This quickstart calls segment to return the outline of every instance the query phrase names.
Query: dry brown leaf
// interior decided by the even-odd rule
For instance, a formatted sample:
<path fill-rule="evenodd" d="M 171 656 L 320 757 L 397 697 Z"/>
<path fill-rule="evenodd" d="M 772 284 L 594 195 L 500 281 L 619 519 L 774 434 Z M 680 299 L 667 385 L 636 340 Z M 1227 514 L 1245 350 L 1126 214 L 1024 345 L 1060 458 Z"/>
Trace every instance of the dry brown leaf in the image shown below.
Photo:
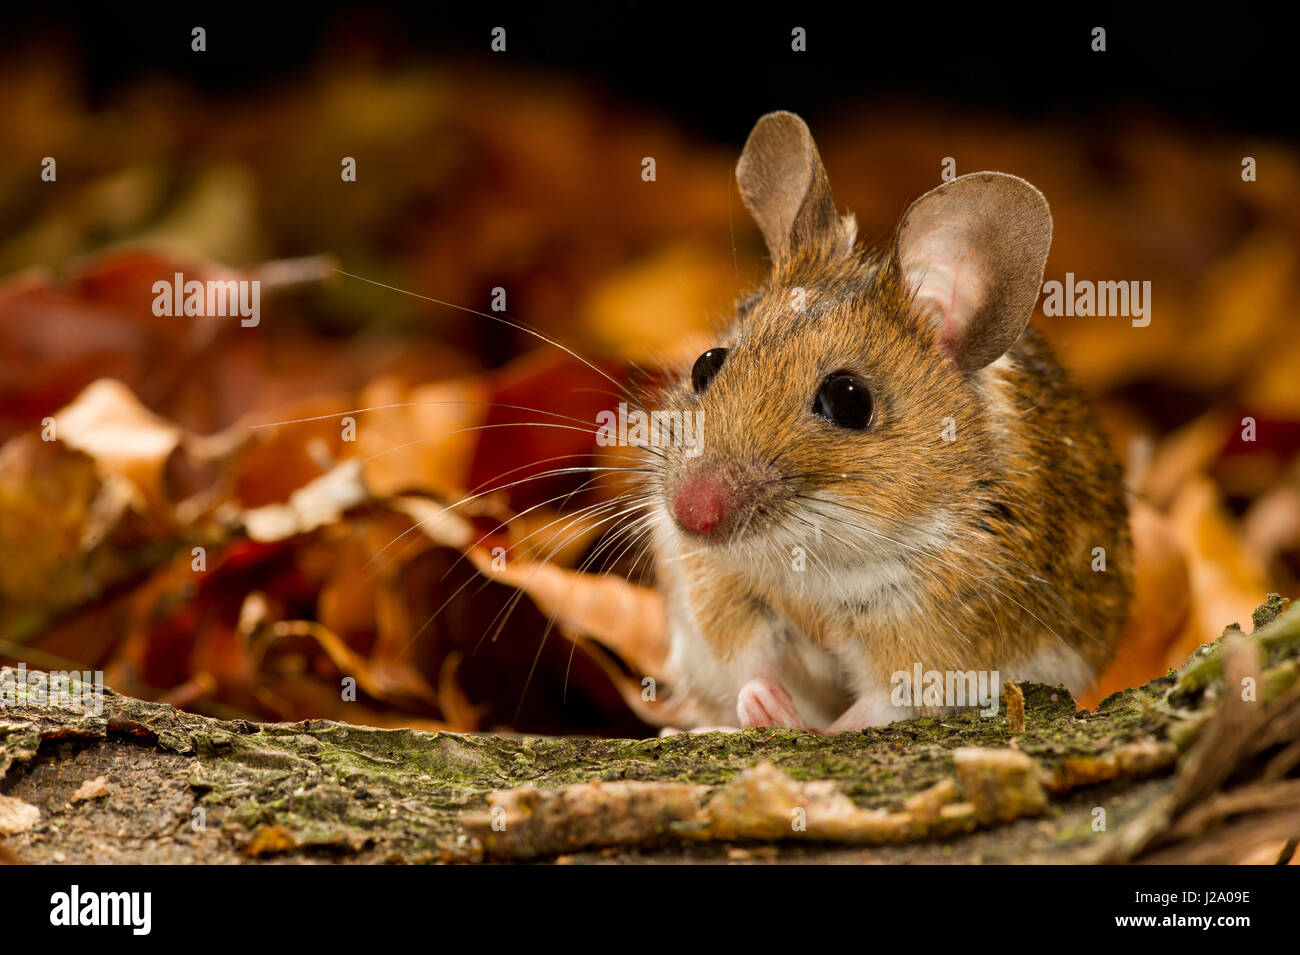
<path fill-rule="evenodd" d="M 448 499 L 466 484 L 479 433 L 474 429 L 484 421 L 489 391 L 483 380 L 455 379 L 404 389 L 393 379 L 381 377 L 361 392 L 361 407 L 377 409 L 358 416 L 358 452 L 362 459 L 365 485 L 378 497 L 420 491 Z"/>
<path fill-rule="evenodd" d="M 627 266 L 593 287 L 581 318 L 583 338 L 599 342 L 603 349 L 636 362 L 654 367 L 664 362 L 680 365 L 689 362 L 711 345 L 711 317 L 725 312 L 735 295 L 736 277 L 731 258 L 709 248 L 686 242 L 662 250 L 650 257 Z"/>
<path fill-rule="evenodd" d="M 1233 419 L 1225 412 L 1215 411 L 1201 416 L 1165 439 L 1160 443 L 1146 471 L 1139 489 L 1145 499 L 1158 508 L 1167 509 L 1186 482 L 1207 471 L 1211 463 L 1222 451 L 1230 437 L 1234 427 Z"/>
<path fill-rule="evenodd" d="M 1300 546 L 1300 485 L 1286 481 L 1275 486 L 1252 503 L 1242 520 L 1242 545 L 1262 566 L 1266 566 L 1285 549 Z"/>
<path fill-rule="evenodd" d="M 463 657 L 462 653 L 453 651 L 446 656 L 440 669 L 437 694 L 440 708 L 445 715 L 449 726 L 457 732 L 473 732 L 479 729 L 479 725 L 482 717 L 490 707 L 482 704 L 476 706 L 472 704 L 456 682 L 456 671 Z"/>
<path fill-rule="evenodd" d="M 1288 313 L 1296 296 L 1297 258 L 1300 254 L 1292 235 L 1260 230 L 1249 237 L 1201 277 L 1193 294 L 1205 310 L 1196 335 L 1188 335 L 1185 345 L 1191 351 L 1186 360 L 1168 369 L 1197 389 L 1213 389 L 1249 372 L 1257 365 L 1274 361 L 1272 338 L 1276 317 Z"/>
<path fill-rule="evenodd" d="M 393 509 L 412 518 L 420 532 L 441 546 L 448 546 L 460 550 L 467 549 L 477 537 L 472 524 L 451 508 L 425 498 L 413 496 L 404 496 L 388 502 Z"/>
<path fill-rule="evenodd" d="M 1091 691 L 1077 700 L 1082 707 L 1091 708 L 1111 693 L 1141 685 L 1165 672 L 1171 644 L 1176 640 L 1187 619 L 1190 604 L 1189 571 L 1179 536 L 1169 520 L 1144 502 L 1136 500 L 1130 509 L 1130 526 L 1134 546 L 1135 594 L 1128 622 L 1121 636 L 1114 658 Z"/>
<path fill-rule="evenodd" d="M 253 541 L 276 542 L 337 522 L 345 511 L 370 499 L 371 495 L 362 480 L 359 462 L 350 460 L 342 462 L 320 477 L 292 493 L 287 503 L 266 505 L 244 511 L 241 519 L 248 535 Z"/>
<path fill-rule="evenodd" d="M 1186 483 L 1171 508 L 1170 519 L 1189 566 L 1191 613 L 1183 633 L 1169 645 L 1166 662 L 1170 668 L 1179 666 L 1196 647 L 1219 638 L 1225 621 L 1246 624 L 1268 588 L 1266 575 L 1256 560 L 1245 551 L 1236 524 L 1225 511 L 1215 485 L 1206 477 L 1195 477 Z"/>
<path fill-rule="evenodd" d="M 469 550 L 469 557 L 484 575 L 524 590 L 547 616 L 608 646 L 641 673 L 662 678 L 667 652 L 667 628 L 662 596 L 654 589 L 633 584 L 617 576 L 576 572 L 554 564 L 525 561 L 509 561 L 500 569 L 493 569 L 493 554 L 481 548 Z"/>
<path fill-rule="evenodd" d="M 158 506 L 164 501 L 163 470 L 168 457 L 182 443 L 182 429 L 146 409 L 127 386 L 117 380 L 101 379 L 85 388 L 73 402 L 53 415 L 57 438 L 69 446 L 88 454 L 96 463 L 102 476 L 125 478 L 153 505 Z"/>
<path fill-rule="evenodd" d="M 357 679 L 357 686 L 376 699 L 409 705 L 412 699 L 420 699 L 432 706 L 437 705 L 437 695 L 413 667 L 383 658 L 369 658 L 353 652 L 338 636 L 314 621 L 293 620 L 271 623 L 255 639 L 252 660 L 255 669 L 260 669 L 269 656 L 277 651 L 278 645 L 293 638 L 308 638 L 321 648 L 341 674 Z"/>

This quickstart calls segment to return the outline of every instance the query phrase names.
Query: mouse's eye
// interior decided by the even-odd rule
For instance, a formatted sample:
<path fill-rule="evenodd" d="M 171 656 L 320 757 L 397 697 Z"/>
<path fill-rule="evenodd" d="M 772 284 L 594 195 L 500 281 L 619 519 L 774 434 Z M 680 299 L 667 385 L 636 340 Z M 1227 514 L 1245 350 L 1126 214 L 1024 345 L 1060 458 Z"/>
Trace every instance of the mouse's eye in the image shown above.
<path fill-rule="evenodd" d="M 871 422 L 873 407 L 870 391 L 865 383 L 849 372 L 840 371 L 831 374 L 823 381 L 813 402 L 812 411 L 839 426 L 858 430 L 865 429 Z"/>
<path fill-rule="evenodd" d="M 727 348 L 717 347 L 704 352 L 695 362 L 692 369 L 691 378 L 694 390 L 698 393 L 703 392 L 723 365 L 727 352 Z"/>

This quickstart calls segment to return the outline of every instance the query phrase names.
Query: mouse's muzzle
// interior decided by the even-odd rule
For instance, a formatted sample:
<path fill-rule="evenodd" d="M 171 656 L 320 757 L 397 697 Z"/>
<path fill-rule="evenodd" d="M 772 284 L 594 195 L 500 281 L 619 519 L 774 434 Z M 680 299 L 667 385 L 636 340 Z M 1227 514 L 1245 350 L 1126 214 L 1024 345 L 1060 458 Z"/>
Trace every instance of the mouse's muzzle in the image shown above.
<path fill-rule="evenodd" d="M 748 525 L 776 482 L 758 468 L 696 467 L 681 478 L 669 496 L 670 511 L 679 528 L 688 533 L 717 541 L 728 540 Z"/>

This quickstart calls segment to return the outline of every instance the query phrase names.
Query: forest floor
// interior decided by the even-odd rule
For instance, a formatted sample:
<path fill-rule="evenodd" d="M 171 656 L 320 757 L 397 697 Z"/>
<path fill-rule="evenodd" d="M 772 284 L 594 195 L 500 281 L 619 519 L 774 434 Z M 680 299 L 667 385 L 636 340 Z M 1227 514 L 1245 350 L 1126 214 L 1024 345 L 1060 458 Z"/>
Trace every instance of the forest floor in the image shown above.
<path fill-rule="evenodd" d="M 0 706 L 0 850 L 9 861 L 72 863 L 409 862 L 543 861 L 604 862 L 968 862 L 1275 861 L 1293 854 L 1300 816 L 1300 610 L 1273 599 L 1258 611 L 1252 636 L 1230 629 L 1219 643 L 1199 651 L 1180 672 L 1110 697 L 1092 711 L 1078 711 L 1064 689 L 1024 684 L 1022 726 L 1015 689 L 998 714 L 920 718 L 835 737 L 772 729 L 673 735 L 648 739 L 512 736 L 369 728 L 322 720 L 283 724 L 224 721 L 105 691 L 101 707 L 41 704 L 22 694 Z"/>

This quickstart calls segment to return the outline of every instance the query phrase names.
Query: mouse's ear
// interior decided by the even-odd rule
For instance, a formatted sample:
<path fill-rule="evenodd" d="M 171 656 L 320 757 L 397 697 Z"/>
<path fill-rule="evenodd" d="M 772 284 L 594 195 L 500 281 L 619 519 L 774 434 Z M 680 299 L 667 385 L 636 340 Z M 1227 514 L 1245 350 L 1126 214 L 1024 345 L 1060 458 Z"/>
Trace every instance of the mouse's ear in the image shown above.
<path fill-rule="evenodd" d="M 761 229 L 773 263 L 779 261 L 788 249 L 833 242 L 836 248 L 852 244 L 852 239 L 836 214 L 826 174 L 814 141 L 804 121 L 793 113 L 781 111 L 763 115 L 751 131 L 735 171 L 742 199 Z"/>
<path fill-rule="evenodd" d="M 995 361 L 1019 339 L 1029 321 L 1038 298 L 1051 239 L 1052 221 L 1046 200 L 1035 187 L 1018 177 L 996 172 L 976 172 L 940 185 L 915 201 L 904 214 L 897 233 L 895 255 L 906 283 L 916 291 L 916 302 L 931 309 L 939 322 L 942 347 L 963 371 L 973 371 Z"/>

